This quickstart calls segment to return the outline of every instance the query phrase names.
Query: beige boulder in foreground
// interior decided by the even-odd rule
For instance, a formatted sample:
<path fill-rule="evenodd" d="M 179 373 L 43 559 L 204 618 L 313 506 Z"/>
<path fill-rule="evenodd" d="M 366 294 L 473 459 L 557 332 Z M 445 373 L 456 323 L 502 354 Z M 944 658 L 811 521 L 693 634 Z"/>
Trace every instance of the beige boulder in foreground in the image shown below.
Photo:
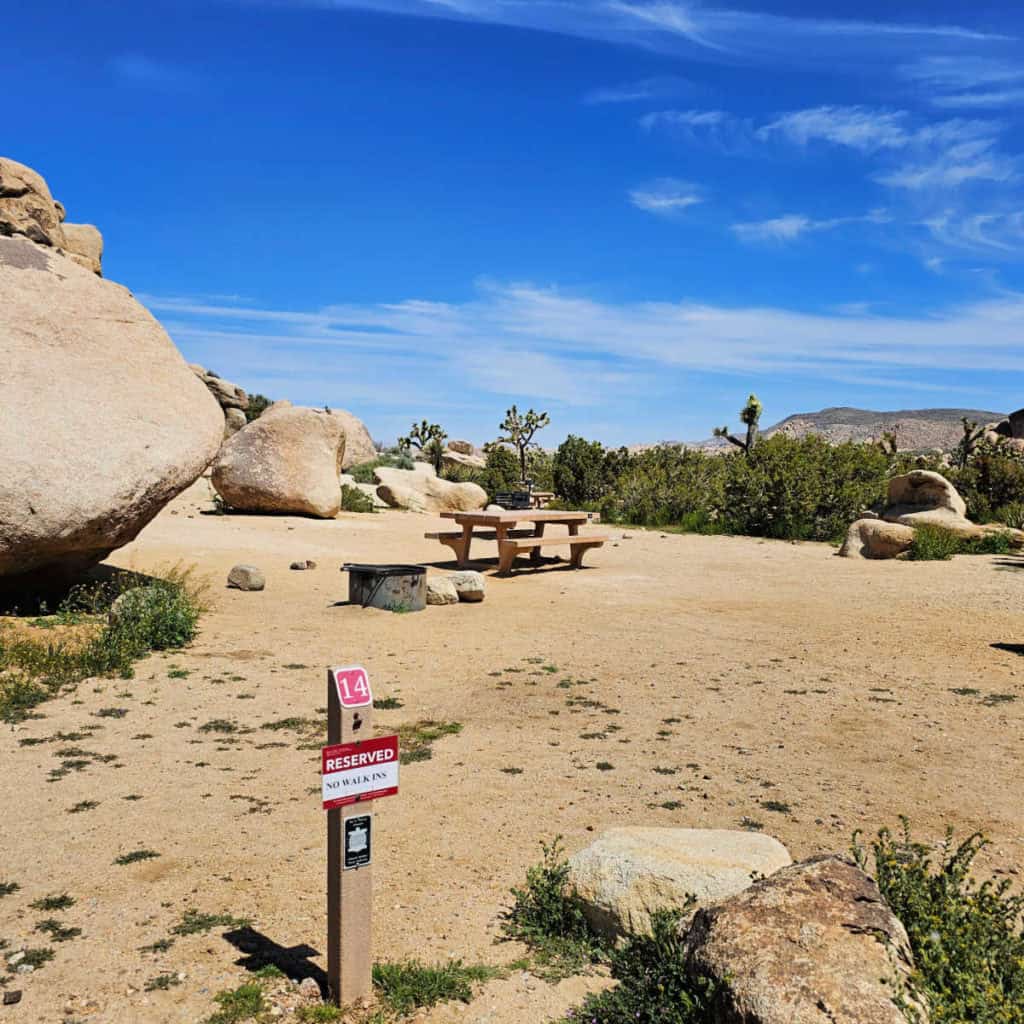
<path fill-rule="evenodd" d="M 74 572 L 101 561 L 112 551 L 131 541 L 167 502 L 197 479 L 220 445 L 224 421 L 217 404 L 192 373 L 164 330 L 125 288 L 99 278 L 50 249 L 20 237 L 0 237 L 0 450 L 4 455 L 0 481 L 0 577 L 40 570 Z"/>
<path fill-rule="evenodd" d="M 487 494 L 479 485 L 472 483 L 453 483 L 439 478 L 430 464 L 417 463 L 414 469 L 409 470 L 381 467 L 375 470 L 375 478 L 378 484 L 377 493 L 390 507 L 400 508 L 415 512 L 434 514 L 444 511 L 476 511 L 484 508 L 487 503 Z"/>
<path fill-rule="evenodd" d="M 910 549 L 913 543 L 914 531 L 912 527 L 886 522 L 880 519 L 865 519 L 856 520 L 850 527 L 843 544 L 839 551 L 839 556 L 849 558 L 887 559 L 894 558 Z"/>
<path fill-rule="evenodd" d="M 321 518 L 334 518 L 340 510 L 340 468 L 345 448 L 345 436 L 340 418 L 321 410 L 294 406 L 283 400 L 268 408 L 260 417 L 232 436 L 225 442 L 212 466 L 211 483 L 228 506 L 239 511 L 310 515 Z"/>
<path fill-rule="evenodd" d="M 459 594 L 451 580 L 445 576 L 428 576 L 426 584 L 426 601 L 428 605 L 444 605 L 457 604 L 459 600 Z"/>
<path fill-rule="evenodd" d="M 691 894 L 701 906 L 723 900 L 749 887 L 756 876 L 769 875 L 792 862 L 789 853 L 779 841 L 767 835 L 749 831 L 645 827 L 627 827 L 608 830 L 570 859 L 570 882 L 583 902 L 584 912 L 594 930 L 610 938 L 650 932 L 651 914 L 656 910 L 682 908 Z"/>
<path fill-rule="evenodd" d="M 686 970 L 692 978 L 705 977 L 721 983 L 712 1017 L 723 1024 L 907 1024 L 907 1018 L 893 1000 L 899 994 L 916 1006 L 905 984 L 913 965 L 906 931 L 883 900 L 873 880 L 848 861 L 835 856 L 823 856 L 785 868 L 715 907 L 699 909 L 684 940 Z M 927 1024 L 927 1012 L 920 1006 L 919 1024 Z"/>

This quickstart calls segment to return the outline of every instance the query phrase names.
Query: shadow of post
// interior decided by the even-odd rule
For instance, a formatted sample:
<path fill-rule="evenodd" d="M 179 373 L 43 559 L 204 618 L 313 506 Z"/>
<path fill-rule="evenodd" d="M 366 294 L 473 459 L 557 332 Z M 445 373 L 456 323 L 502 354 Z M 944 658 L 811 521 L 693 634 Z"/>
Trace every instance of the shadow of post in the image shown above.
<path fill-rule="evenodd" d="M 243 954 L 235 963 L 250 972 L 255 972 L 268 965 L 274 966 L 293 982 L 300 982 L 306 978 L 312 978 L 318 985 L 323 996 L 327 995 L 327 975 L 325 970 L 311 962 L 309 958 L 321 955 L 318 950 L 307 944 L 286 947 L 248 926 L 223 933 L 223 938 Z"/>

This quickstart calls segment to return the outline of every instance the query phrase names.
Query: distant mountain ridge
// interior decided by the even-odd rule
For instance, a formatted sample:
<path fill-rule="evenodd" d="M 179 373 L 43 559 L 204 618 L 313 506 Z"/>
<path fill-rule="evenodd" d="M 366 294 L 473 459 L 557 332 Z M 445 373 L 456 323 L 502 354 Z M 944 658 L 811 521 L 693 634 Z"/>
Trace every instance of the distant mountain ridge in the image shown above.
<path fill-rule="evenodd" d="M 816 412 L 796 413 L 763 430 L 764 437 L 780 433 L 797 438 L 816 433 L 832 443 L 878 440 L 888 431 L 896 435 L 898 449 L 912 451 L 931 449 L 952 450 L 962 437 L 962 418 L 982 424 L 994 423 L 1006 418 L 1004 413 L 975 409 L 941 408 L 877 411 L 848 407 L 831 407 Z M 712 438 L 689 446 L 712 450 L 728 446 L 728 442 L 719 438 Z"/>

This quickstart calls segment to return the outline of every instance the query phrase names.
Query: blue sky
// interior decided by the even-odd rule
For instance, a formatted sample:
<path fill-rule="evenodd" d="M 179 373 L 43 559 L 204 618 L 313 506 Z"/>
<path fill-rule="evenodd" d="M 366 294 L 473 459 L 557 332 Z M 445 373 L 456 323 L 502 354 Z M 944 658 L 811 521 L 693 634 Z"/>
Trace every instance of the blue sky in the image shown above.
<path fill-rule="evenodd" d="M 889 408 L 964 406 L 1004 411 L 1024 405 L 1024 44 L 1024 12 L 1007 3 L 736 3 L 725 6 L 653 0 L 154 0 L 145 3 L 9 0 L 5 10 L 6 102 L 0 152 L 41 170 L 73 220 L 95 222 L 105 234 L 105 273 L 143 297 L 186 355 L 253 390 L 302 403 L 350 408 L 384 441 L 425 415 L 457 435 L 487 441 L 511 402 L 548 409 L 553 421 L 547 444 L 574 432 L 612 443 L 707 437 L 715 424 L 731 423 L 749 390 L 763 398 L 766 422 L 831 404 Z"/>

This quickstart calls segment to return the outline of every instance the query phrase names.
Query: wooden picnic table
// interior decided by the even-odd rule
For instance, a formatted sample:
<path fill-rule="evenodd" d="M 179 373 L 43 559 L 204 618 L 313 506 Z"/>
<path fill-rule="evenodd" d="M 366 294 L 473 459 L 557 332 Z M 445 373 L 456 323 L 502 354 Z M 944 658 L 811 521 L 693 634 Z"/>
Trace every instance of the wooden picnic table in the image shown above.
<path fill-rule="evenodd" d="M 555 492 L 531 491 L 530 496 L 533 507 L 537 509 L 543 509 L 549 502 L 555 498 Z"/>
<path fill-rule="evenodd" d="M 462 529 L 461 536 L 439 535 L 438 539 L 454 549 L 460 569 L 468 563 L 471 543 L 476 528 L 492 529 L 500 547 L 520 522 L 533 524 L 532 538 L 543 538 L 545 528 L 548 524 L 567 525 L 569 536 L 578 536 L 580 527 L 588 521 L 588 513 L 583 511 L 511 510 L 498 512 L 481 511 L 471 512 L 441 512 L 441 518 L 454 520 Z M 530 558 L 535 563 L 540 561 L 540 546 L 531 549 Z"/>

